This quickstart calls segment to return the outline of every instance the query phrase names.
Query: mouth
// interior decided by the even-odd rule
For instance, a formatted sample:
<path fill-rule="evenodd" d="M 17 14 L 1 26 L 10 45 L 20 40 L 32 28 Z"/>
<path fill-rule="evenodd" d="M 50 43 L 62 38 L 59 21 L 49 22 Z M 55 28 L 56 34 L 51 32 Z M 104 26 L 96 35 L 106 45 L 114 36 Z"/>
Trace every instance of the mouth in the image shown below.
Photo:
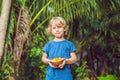
<path fill-rule="evenodd" d="M 61 34 L 59 33 L 54 33 L 57 34 Z"/>

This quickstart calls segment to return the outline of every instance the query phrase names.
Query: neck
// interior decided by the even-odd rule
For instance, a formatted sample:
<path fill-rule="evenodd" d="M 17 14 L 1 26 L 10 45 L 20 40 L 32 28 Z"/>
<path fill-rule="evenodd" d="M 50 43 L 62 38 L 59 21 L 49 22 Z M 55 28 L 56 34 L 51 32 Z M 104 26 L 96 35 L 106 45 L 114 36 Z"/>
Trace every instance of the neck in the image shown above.
<path fill-rule="evenodd" d="M 54 41 L 60 41 L 65 40 L 65 38 L 54 38 Z"/>

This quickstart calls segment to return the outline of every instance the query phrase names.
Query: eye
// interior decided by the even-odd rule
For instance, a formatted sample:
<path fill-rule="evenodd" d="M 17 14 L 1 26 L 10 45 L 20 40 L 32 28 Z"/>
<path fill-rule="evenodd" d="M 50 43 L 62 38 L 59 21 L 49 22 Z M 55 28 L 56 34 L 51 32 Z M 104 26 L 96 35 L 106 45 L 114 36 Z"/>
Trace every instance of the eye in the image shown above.
<path fill-rule="evenodd" d="M 52 27 L 52 29 L 56 29 L 56 27 Z"/>

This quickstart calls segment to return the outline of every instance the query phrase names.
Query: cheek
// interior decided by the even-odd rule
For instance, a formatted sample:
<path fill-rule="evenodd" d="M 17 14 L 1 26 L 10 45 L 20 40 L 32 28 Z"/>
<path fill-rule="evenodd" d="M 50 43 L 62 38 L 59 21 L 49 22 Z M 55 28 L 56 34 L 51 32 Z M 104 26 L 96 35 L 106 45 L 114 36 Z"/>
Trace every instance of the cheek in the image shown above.
<path fill-rule="evenodd" d="M 53 34 L 57 32 L 53 29 L 54 30 L 51 30 L 52 35 Z"/>
<path fill-rule="evenodd" d="M 53 30 L 52 28 L 52 32 L 55 32 L 54 28 Z"/>
<path fill-rule="evenodd" d="M 59 30 L 64 32 L 66 30 L 63 28 L 59 28 L 61 29 Z"/>
<path fill-rule="evenodd" d="M 55 31 L 56 30 L 52 28 L 51 31 Z"/>

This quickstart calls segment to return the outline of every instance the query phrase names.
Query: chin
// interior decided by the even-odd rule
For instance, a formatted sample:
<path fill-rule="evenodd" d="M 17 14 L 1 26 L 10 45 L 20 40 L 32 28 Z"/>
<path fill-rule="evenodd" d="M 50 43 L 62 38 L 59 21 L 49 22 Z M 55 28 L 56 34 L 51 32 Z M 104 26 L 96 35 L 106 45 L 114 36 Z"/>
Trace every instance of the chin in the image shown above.
<path fill-rule="evenodd" d="M 55 37 L 58 38 L 63 38 L 61 37 Z"/>
<path fill-rule="evenodd" d="M 56 38 L 62 38 L 62 36 L 56 36 Z"/>

